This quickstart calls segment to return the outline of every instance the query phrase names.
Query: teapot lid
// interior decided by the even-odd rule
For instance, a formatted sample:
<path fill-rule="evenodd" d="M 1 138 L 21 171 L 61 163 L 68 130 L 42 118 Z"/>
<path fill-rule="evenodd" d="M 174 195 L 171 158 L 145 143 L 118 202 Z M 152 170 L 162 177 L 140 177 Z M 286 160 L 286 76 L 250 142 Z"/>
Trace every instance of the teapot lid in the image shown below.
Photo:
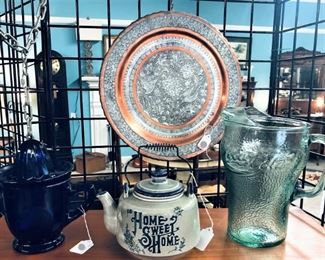
<path fill-rule="evenodd" d="M 184 191 L 184 185 L 177 181 L 167 178 L 167 170 L 158 168 L 151 174 L 151 179 L 143 180 L 137 183 L 134 189 L 134 196 L 140 199 L 147 200 L 145 199 L 154 200 L 164 200 L 169 199 L 171 200 L 176 199 L 182 196 Z"/>

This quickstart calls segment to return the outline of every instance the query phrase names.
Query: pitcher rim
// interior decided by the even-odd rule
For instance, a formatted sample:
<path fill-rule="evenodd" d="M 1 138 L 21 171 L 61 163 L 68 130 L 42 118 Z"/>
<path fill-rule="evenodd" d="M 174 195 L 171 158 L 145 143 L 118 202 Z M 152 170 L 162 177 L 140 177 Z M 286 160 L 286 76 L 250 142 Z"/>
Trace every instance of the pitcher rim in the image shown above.
<path fill-rule="evenodd" d="M 307 129 L 309 130 L 311 127 L 311 123 L 301 120 L 294 119 L 290 118 L 276 116 L 264 117 L 254 116 L 249 117 L 254 121 L 258 123 L 262 122 L 266 122 L 268 121 L 274 123 L 281 123 L 288 126 L 265 125 L 257 124 L 259 125 L 251 125 L 245 122 L 241 122 L 235 121 L 228 119 L 224 119 L 224 121 L 233 125 L 238 125 L 253 129 L 257 129 L 265 131 L 279 131 L 296 132 L 300 132 Z"/>

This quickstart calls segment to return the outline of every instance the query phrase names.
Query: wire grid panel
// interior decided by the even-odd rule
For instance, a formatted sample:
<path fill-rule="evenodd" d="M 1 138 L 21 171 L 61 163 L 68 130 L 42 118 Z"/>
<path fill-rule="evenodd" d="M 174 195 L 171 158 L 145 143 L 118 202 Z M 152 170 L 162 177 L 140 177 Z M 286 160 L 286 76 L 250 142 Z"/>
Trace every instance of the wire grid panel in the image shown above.
<path fill-rule="evenodd" d="M 98 105 L 98 74 L 103 57 L 113 42 L 116 36 L 133 21 L 147 14 L 172 8 L 176 11 L 187 12 L 200 16 L 216 26 L 229 40 L 237 53 L 240 62 L 243 79 L 243 89 L 242 106 L 251 105 L 273 114 L 279 114 L 280 90 L 282 50 L 288 30 L 296 37 L 301 25 L 298 18 L 291 28 L 286 27 L 284 16 L 289 1 L 217 1 L 165 1 L 134 0 L 122 1 L 105 0 L 96 2 L 81 0 L 57 1 L 49 0 L 47 17 L 42 24 L 42 34 L 29 57 L 29 79 L 33 97 L 34 110 L 33 131 L 35 138 L 43 140 L 46 132 L 46 141 L 50 148 L 57 153 L 68 152 L 74 160 L 81 158 L 82 171 L 72 173 L 75 181 L 93 181 L 99 183 L 103 180 L 113 183 L 108 189 L 114 189 L 115 198 L 119 195 L 119 185 L 123 180 L 121 173 L 129 158 L 137 154 L 121 141 L 108 124 Z M 0 47 L 1 55 L 0 71 L 1 99 L 1 139 L 4 144 L 9 139 L 11 145 L 9 149 L 4 149 L 1 161 L 5 164 L 13 162 L 12 156 L 24 138 L 26 130 L 22 112 L 23 99 L 19 81 L 21 68 L 19 56 L 2 42 Z M 16 1 L 4 0 L 0 5 L 1 28 L 10 33 L 23 43 L 33 23 L 38 1 Z M 214 207 L 220 207 L 226 193 L 221 192 L 220 187 L 224 183 L 222 161 L 216 155 L 217 165 L 209 168 L 209 172 L 214 172 L 215 176 L 205 174 L 206 170 L 199 167 L 200 157 L 191 158 L 195 175 L 203 181 L 211 181 L 217 185 L 216 192 L 208 195 L 214 195 Z M 90 168 L 89 153 L 100 152 L 107 156 L 106 167 L 102 170 L 93 172 Z M 52 64 L 58 61 L 65 66 L 66 85 L 62 88 L 58 88 L 58 77 L 52 73 Z M 60 94 L 67 97 L 68 107 L 66 113 L 56 114 L 55 99 Z M 70 138 L 69 142 L 60 142 L 56 137 L 56 127 L 61 124 L 67 125 Z M 316 46 L 309 58 L 315 68 L 316 60 L 320 57 Z M 323 22 L 318 13 L 313 22 L 315 29 L 315 40 L 317 41 L 317 25 Z M 293 103 L 294 84 L 289 82 L 289 104 Z M 170 162 L 165 162 L 169 172 L 180 171 L 184 169 L 170 166 Z M 308 101 L 312 103 L 313 96 L 312 85 L 306 92 Z M 293 55 L 289 60 L 290 68 L 294 67 L 295 61 L 300 58 Z M 139 169 L 127 167 L 130 174 L 138 175 Z M 43 63 L 43 72 L 37 77 L 39 63 Z M 306 120 L 314 120 L 311 109 L 307 114 Z M 294 116 L 290 105 L 286 116 Z M 261 10 L 268 13 L 265 19 L 261 19 Z M 297 47 L 297 40 L 293 40 L 292 51 Z M 60 56 L 53 56 L 53 51 L 59 52 Z M 237 19 L 239 9 L 241 13 L 241 19 Z M 97 39 L 98 31 L 103 38 Z M 316 5 L 320 8 L 319 1 Z M 318 124 L 323 125 L 321 120 Z M 141 160 L 143 164 L 148 163 Z"/>

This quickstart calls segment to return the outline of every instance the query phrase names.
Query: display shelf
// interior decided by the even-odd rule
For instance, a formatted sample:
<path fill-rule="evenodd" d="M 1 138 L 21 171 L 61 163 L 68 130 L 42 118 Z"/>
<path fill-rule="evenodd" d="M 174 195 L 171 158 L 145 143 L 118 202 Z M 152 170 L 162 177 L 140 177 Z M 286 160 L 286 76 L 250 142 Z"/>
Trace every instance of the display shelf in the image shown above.
<path fill-rule="evenodd" d="M 209 196 L 215 196 L 215 195 L 218 191 L 218 184 L 215 184 L 212 183 L 208 184 L 203 184 L 199 185 L 198 192 L 202 194 L 202 195 Z M 219 187 L 219 192 L 221 193 L 225 193 L 225 191 L 226 191 L 224 186 L 220 184 Z"/>
<path fill-rule="evenodd" d="M 325 259 L 325 229 L 319 225 L 317 221 L 297 208 L 291 207 L 289 213 L 288 228 L 288 232 L 286 240 L 278 246 L 270 248 L 253 249 L 244 247 L 229 240 L 226 235 L 227 223 L 227 209 L 210 209 L 209 211 L 214 221 L 214 237 L 204 252 L 194 248 L 187 254 L 179 259 L 248 259 L 252 260 L 259 259 Z M 8 229 L 3 218 L 0 221 L 0 228 L 1 232 L 0 241 L 0 259 L 31 259 L 35 260 L 42 259 L 90 259 L 131 259 L 130 255 L 118 245 L 116 238 L 105 229 L 103 219 L 103 211 L 99 210 L 92 210 L 87 212 L 87 221 L 94 245 L 90 250 L 83 255 L 72 254 L 68 250 L 80 241 L 87 239 L 87 234 L 83 218 L 79 218 L 64 229 L 65 241 L 63 245 L 54 250 L 46 253 L 28 256 L 16 253 L 12 248 L 12 242 L 13 238 Z M 204 209 L 200 209 L 200 215 L 201 229 L 209 226 L 209 220 Z"/>
<path fill-rule="evenodd" d="M 159 166 L 164 167 L 169 167 L 183 169 L 189 169 L 188 164 L 184 163 L 186 162 L 178 161 L 168 161 L 170 162 L 155 159 L 147 157 L 144 156 L 143 159 L 146 162 L 150 163 L 150 164 Z M 203 168 L 218 167 L 219 165 L 218 161 L 208 160 L 209 159 L 205 159 L 203 160 L 199 160 L 199 164 L 198 166 L 199 168 Z M 220 167 L 224 166 L 223 165 L 223 162 L 221 160 Z M 192 167 L 193 167 L 193 163 L 191 162 L 189 162 L 191 166 Z"/>

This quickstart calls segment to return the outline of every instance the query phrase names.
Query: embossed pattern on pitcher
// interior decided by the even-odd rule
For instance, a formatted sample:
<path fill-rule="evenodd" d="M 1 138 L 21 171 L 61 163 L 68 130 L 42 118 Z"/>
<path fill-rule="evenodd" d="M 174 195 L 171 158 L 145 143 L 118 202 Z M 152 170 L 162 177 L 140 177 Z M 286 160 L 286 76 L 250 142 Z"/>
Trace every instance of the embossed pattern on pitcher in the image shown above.
<path fill-rule="evenodd" d="M 221 143 L 221 155 L 226 168 L 227 176 L 227 189 L 229 194 L 228 236 L 233 240 L 243 245 L 251 247 L 267 247 L 277 245 L 285 239 L 287 230 L 288 210 L 290 203 L 295 196 L 297 182 L 300 174 L 307 163 L 309 151 L 310 124 L 295 120 L 272 117 L 250 108 L 228 108 L 223 113 L 225 128 L 225 133 Z M 315 190 L 309 197 L 314 195 L 319 191 Z"/>

